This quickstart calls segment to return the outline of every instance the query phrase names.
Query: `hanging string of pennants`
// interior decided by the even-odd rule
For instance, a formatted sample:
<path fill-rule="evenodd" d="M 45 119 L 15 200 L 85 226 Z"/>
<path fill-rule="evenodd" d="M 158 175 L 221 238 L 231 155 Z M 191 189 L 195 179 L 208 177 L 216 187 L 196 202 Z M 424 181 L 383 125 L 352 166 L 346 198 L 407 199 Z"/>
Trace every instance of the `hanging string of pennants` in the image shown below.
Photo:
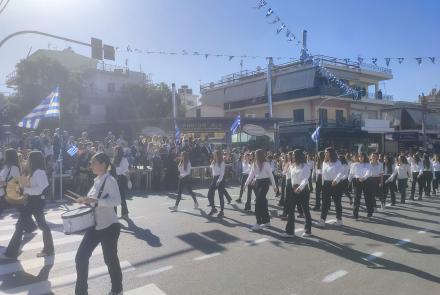
<path fill-rule="evenodd" d="M 401 64 L 405 61 L 410 61 L 410 60 L 414 61 L 419 65 L 421 65 L 423 61 L 425 61 L 432 64 L 436 64 L 436 60 L 440 60 L 440 57 L 386 57 L 382 58 L 374 57 L 368 58 L 358 57 L 356 61 L 360 64 L 364 63 L 364 61 L 371 61 L 374 65 L 378 65 L 379 60 L 383 60 L 385 65 L 389 67 L 392 61 L 399 63 L 397 64 Z M 348 59 L 343 59 L 348 62 L 352 62 L 354 60 Z"/>

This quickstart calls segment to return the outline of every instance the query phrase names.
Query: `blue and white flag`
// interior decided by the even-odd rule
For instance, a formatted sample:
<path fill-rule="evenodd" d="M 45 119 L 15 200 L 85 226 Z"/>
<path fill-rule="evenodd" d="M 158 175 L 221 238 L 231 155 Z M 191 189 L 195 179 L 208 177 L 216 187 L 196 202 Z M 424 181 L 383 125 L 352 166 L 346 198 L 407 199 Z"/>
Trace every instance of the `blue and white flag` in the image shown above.
<path fill-rule="evenodd" d="M 237 133 L 239 128 L 241 124 L 241 120 L 240 115 L 238 115 L 231 126 L 230 130 L 232 134 L 236 134 Z"/>
<path fill-rule="evenodd" d="M 79 149 L 75 145 L 71 145 L 71 146 L 67 151 L 68 154 L 72 157 L 77 153 Z"/>
<path fill-rule="evenodd" d="M 320 138 L 320 128 L 322 127 L 318 126 L 314 132 L 312 133 L 311 138 L 313 142 L 318 143 Z"/>
<path fill-rule="evenodd" d="M 179 142 L 180 138 L 180 130 L 178 126 L 176 121 L 174 121 L 175 129 L 175 140 L 176 144 Z"/>
<path fill-rule="evenodd" d="M 27 115 L 17 124 L 18 127 L 34 129 L 37 129 L 41 119 L 53 117 L 60 117 L 59 90 L 57 86 L 46 98 Z"/>

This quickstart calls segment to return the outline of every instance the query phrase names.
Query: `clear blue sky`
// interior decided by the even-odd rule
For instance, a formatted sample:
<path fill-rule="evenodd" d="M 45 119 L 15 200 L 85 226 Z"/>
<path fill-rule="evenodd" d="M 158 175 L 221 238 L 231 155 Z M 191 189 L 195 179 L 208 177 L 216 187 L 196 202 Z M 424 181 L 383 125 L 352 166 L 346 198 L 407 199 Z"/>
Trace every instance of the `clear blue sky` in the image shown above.
<path fill-rule="evenodd" d="M 100 37 L 105 43 L 125 48 L 128 44 L 133 48 L 169 51 L 178 51 L 182 50 L 243 55 L 284 56 L 298 57 L 299 49 L 274 32 L 276 28 L 267 24 L 263 10 L 252 9 L 257 0 L 41 0 L 11 0 L 9 5 L 0 16 L 0 39 L 16 30 L 30 29 L 39 30 L 88 42 L 91 36 Z M 383 57 L 401 57 L 438 56 L 437 65 L 425 60 L 419 67 L 414 59 L 405 61 L 401 66 L 394 61 L 390 64 L 395 78 L 381 86 L 385 93 L 392 94 L 399 100 L 415 100 L 421 92 L 427 93 L 434 87 L 440 87 L 440 1 L 432 0 L 371 0 L 367 1 L 343 0 L 310 0 L 306 1 L 288 0 L 268 0 L 269 5 L 295 34 L 300 35 L 304 28 L 309 31 L 309 48 L 312 52 L 338 57 L 379 57 L 383 66 Z M 199 80 L 203 83 L 217 80 L 222 76 L 240 70 L 240 59 L 214 58 L 151 55 L 133 53 L 128 54 L 124 51 L 118 53 L 117 64 L 123 64 L 128 57 L 130 69 L 137 70 L 141 65 L 143 72 L 152 73 L 154 82 L 188 84 L 198 92 Z M 62 49 L 69 45 L 65 42 L 27 35 L 12 40 L 0 48 L 0 91 L 8 91 L 4 84 L 4 77 L 14 70 L 14 65 L 28 54 L 29 49 L 48 48 L 48 42 L 54 48 Z M 255 69 L 258 65 L 265 66 L 265 59 L 244 59 L 244 69 Z M 90 49 L 72 45 L 76 52 L 88 55 Z"/>

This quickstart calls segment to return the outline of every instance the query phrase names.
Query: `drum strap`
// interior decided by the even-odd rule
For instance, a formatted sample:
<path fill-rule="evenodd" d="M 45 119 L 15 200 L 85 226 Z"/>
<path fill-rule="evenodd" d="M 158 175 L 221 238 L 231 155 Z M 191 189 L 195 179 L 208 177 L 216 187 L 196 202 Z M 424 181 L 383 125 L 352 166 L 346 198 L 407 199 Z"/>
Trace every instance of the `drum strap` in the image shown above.
<path fill-rule="evenodd" d="M 108 175 L 104 180 L 102 184 L 98 193 L 97 199 L 100 199 L 102 194 L 105 187 L 106 182 Z M 98 205 L 96 204 L 95 204 L 94 208 Z"/>
<path fill-rule="evenodd" d="M 6 177 L 5 180 L 6 184 L 3 186 L 1 187 L 6 187 L 8 182 L 9 182 L 10 179 L 9 178 L 11 171 L 12 167 L 10 167 Z"/>

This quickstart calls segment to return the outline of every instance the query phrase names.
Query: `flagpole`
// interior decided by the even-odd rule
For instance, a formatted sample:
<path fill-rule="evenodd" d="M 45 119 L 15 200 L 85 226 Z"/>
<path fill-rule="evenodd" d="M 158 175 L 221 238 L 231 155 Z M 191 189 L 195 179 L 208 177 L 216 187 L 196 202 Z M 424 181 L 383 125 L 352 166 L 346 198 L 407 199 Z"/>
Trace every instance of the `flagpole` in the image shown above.
<path fill-rule="evenodd" d="M 63 131 L 62 124 L 61 105 L 61 97 L 59 88 L 58 87 L 59 106 L 59 120 L 60 140 L 60 144 L 59 159 L 59 163 L 60 169 L 59 167 L 60 173 L 59 177 L 60 179 L 60 201 L 63 201 Z"/>

